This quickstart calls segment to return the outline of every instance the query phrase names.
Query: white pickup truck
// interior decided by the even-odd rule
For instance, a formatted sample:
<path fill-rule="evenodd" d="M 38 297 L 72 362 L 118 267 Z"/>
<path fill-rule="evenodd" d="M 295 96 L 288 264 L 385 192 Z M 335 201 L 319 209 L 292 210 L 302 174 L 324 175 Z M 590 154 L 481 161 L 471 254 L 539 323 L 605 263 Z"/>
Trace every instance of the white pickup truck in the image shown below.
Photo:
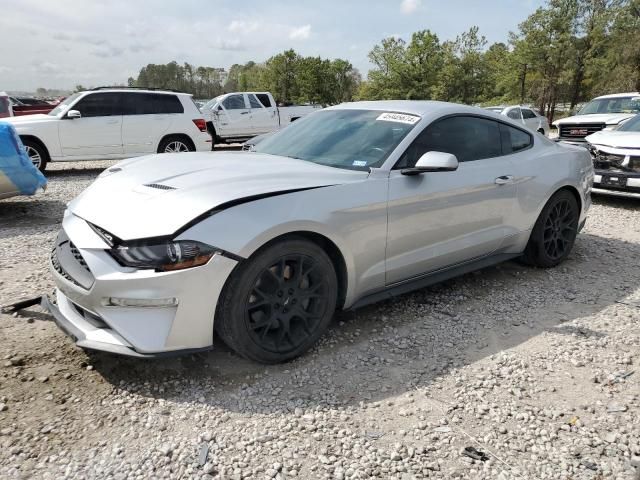
<path fill-rule="evenodd" d="M 209 101 L 200 109 L 207 118 L 207 128 L 215 143 L 232 143 L 243 142 L 255 136 L 277 130 L 302 117 L 322 107 L 318 105 L 286 106 L 278 107 L 271 93 L 267 92 L 234 92 L 219 96 Z"/>

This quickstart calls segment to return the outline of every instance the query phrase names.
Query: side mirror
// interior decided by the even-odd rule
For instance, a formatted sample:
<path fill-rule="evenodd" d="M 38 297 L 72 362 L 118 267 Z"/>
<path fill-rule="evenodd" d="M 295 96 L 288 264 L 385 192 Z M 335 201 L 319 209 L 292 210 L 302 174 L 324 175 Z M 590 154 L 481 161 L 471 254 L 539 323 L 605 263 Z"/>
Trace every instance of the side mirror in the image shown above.
<path fill-rule="evenodd" d="M 69 110 L 66 115 L 66 117 L 70 119 L 74 119 L 81 118 L 82 116 L 80 111 L 76 110 Z"/>
<path fill-rule="evenodd" d="M 458 160 L 454 154 L 432 151 L 431 152 L 424 153 L 412 168 L 406 168 L 401 170 L 401 174 L 410 176 L 430 172 L 446 172 L 458 170 Z"/>

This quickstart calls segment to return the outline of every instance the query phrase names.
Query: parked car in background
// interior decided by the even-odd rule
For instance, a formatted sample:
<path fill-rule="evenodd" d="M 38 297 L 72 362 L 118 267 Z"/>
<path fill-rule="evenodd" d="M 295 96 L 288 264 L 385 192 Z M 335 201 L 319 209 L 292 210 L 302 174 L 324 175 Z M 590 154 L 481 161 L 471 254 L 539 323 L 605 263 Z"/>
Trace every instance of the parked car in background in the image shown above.
<path fill-rule="evenodd" d="M 18 116 L 38 114 L 46 114 L 55 108 L 55 105 L 50 104 L 47 102 L 35 99 L 24 97 L 10 97 L 10 101 L 12 104 L 13 115 Z"/>
<path fill-rule="evenodd" d="M 587 103 L 576 115 L 558 120 L 552 123 L 559 131 L 558 140 L 579 145 L 586 146 L 586 137 L 602 130 L 613 130 L 621 123 L 627 120 L 640 112 L 640 93 L 634 92 L 600 96 Z"/>
<path fill-rule="evenodd" d="M 3 199 L 19 195 L 32 195 L 38 191 L 44 189 L 47 183 L 45 178 L 42 174 L 33 164 L 29 158 L 13 126 L 5 122 L 0 121 L 0 199 Z"/>
<path fill-rule="evenodd" d="M 232 143 L 243 142 L 257 135 L 277 130 L 321 108 L 317 105 L 291 106 L 277 106 L 272 94 L 268 92 L 235 92 L 219 96 L 211 100 L 200 109 L 208 118 L 207 126 L 216 143 Z"/>
<path fill-rule="evenodd" d="M 541 115 L 535 110 L 532 108 L 524 106 L 497 106 L 495 107 L 487 107 L 487 109 L 496 113 L 504 115 L 514 120 L 523 124 L 533 131 L 536 131 L 546 136 L 548 136 L 550 129 L 547 118 Z"/>
<path fill-rule="evenodd" d="M 47 114 L 13 117 L 6 119 L 14 125 L 34 164 L 43 171 L 49 161 L 63 161 L 124 158 L 156 153 L 169 153 L 211 150 L 212 139 L 207 132 L 206 122 L 189 94 L 164 91 L 107 87 L 72 94 Z"/>
<path fill-rule="evenodd" d="M 43 301 L 58 323 L 81 347 L 140 357 L 211 349 L 215 330 L 234 351 L 257 362 L 274 363 L 292 359 L 309 349 L 326 330 L 336 309 L 354 308 L 516 257 L 539 267 L 553 267 L 567 258 L 586 219 L 594 170 L 587 150 L 550 141 L 507 117 L 476 108 L 439 102 L 411 101 L 351 102 L 316 112 L 263 139 L 253 152 L 195 153 L 177 161 L 163 155 L 127 160 L 107 170 L 68 207 L 51 258 L 51 269 L 57 286 L 56 305 Z"/>
<path fill-rule="evenodd" d="M 5 118 L 13 116 L 12 108 L 12 104 L 8 95 L 4 92 L 0 92 L 0 118 Z"/>
<path fill-rule="evenodd" d="M 585 139 L 589 146 L 595 167 L 594 191 L 609 193 L 619 192 L 640 194 L 640 113 L 612 130 L 598 132 L 588 136 Z"/>

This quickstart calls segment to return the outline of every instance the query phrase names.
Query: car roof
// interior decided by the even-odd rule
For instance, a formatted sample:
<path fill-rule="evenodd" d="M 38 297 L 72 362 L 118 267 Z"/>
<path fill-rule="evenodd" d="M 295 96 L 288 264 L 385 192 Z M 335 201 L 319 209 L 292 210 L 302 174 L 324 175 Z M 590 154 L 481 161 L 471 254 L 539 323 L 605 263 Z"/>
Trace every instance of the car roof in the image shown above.
<path fill-rule="evenodd" d="M 168 94 L 175 95 L 192 96 L 192 94 L 167 90 L 148 89 L 140 88 L 112 87 L 114 88 L 103 88 L 86 90 L 80 93 L 89 93 L 112 92 L 141 93 L 145 93 Z"/>
<path fill-rule="evenodd" d="M 459 113 L 491 114 L 491 112 L 482 108 L 440 101 L 420 100 L 383 100 L 381 101 L 364 101 L 343 103 L 332 107 L 328 107 L 327 110 L 338 109 L 347 109 L 354 110 L 358 109 L 391 112 L 398 112 L 422 116 L 438 113 L 438 114 Z"/>
<path fill-rule="evenodd" d="M 640 96 L 640 92 L 627 92 L 629 93 L 624 93 L 610 94 L 597 97 L 593 100 L 603 99 L 614 98 L 622 98 L 627 97 Z"/>

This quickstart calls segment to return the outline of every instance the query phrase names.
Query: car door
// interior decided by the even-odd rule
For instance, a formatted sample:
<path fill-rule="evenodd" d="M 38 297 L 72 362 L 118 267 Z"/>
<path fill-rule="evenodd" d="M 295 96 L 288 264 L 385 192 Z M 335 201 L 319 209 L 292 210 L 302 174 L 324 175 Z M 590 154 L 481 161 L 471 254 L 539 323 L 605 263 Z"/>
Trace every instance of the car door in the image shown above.
<path fill-rule="evenodd" d="M 277 117 L 277 113 L 274 108 L 267 108 L 258 100 L 254 94 L 250 93 L 247 95 L 251 111 L 251 123 L 252 133 L 257 135 L 269 132 L 277 128 L 278 124 Z"/>
<path fill-rule="evenodd" d="M 218 135 L 229 138 L 248 136 L 252 135 L 252 129 L 249 104 L 244 94 L 231 94 L 222 101 L 217 112 L 219 119 L 217 126 L 218 130 Z"/>
<path fill-rule="evenodd" d="M 122 94 L 118 92 L 94 92 L 84 96 L 69 109 L 80 111 L 81 118 L 70 118 L 65 114 L 59 122 L 58 132 L 63 156 L 68 157 L 100 157 L 121 156 L 123 152 L 122 141 Z"/>
<path fill-rule="evenodd" d="M 386 284 L 392 284 L 424 274 L 488 255 L 500 249 L 509 228 L 513 222 L 516 188 L 513 182 L 513 166 L 507 157 L 502 155 L 501 137 L 498 122 L 474 116 L 452 116 L 437 121 L 426 127 L 402 156 L 389 178 L 388 231 L 386 262 Z M 412 176 L 402 175 L 401 168 L 413 166 L 420 157 L 429 150 L 455 154 L 460 164 L 456 171 L 431 173 Z"/>
<path fill-rule="evenodd" d="M 178 97 L 170 94 L 128 92 L 123 94 L 124 98 L 124 111 L 122 131 L 124 154 L 133 154 L 156 153 L 161 138 L 166 134 L 174 118 L 184 113 L 184 109 Z"/>

